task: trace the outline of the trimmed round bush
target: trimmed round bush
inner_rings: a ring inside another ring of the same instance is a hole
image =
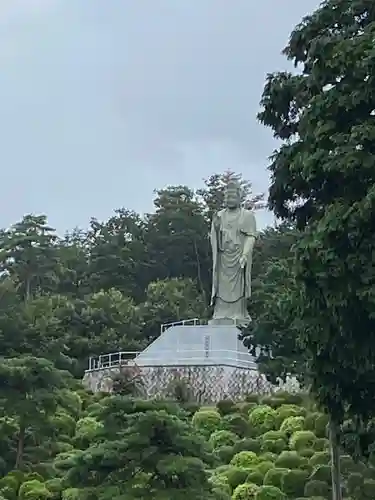
[[[240,452],[241,451],[251,451],[257,454],[259,454],[261,449],[261,443],[260,438],[256,439],[252,438],[243,438],[235,443],[234,445],[234,449],[236,453]]]
[[[276,467],[281,468],[292,469],[296,469],[302,467],[305,463],[306,465],[306,460],[299,456],[297,452],[293,451],[283,451],[279,456],[275,462]]]
[[[19,500],[47,500],[52,497],[51,492],[47,489],[45,484],[37,479],[34,479],[29,481],[24,482],[20,487],[18,495]]]
[[[239,439],[237,435],[230,431],[224,430],[218,430],[214,432],[210,435],[209,441],[210,445],[215,449],[216,449],[223,446],[233,446],[238,440]]]
[[[321,415],[321,413],[316,411],[314,412],[308,413],[305,417],[304,426],[304,430],[315,431],[315,423],[316,419]]]
[[[226,477],[232,492],[238,485],[245,483],[247,477],[250,471],[248,469],[244,468],[231,466],[227,470],[222,472],[222,475]]]
[[[307,497],[320,497],[327,498],[329,494],[330,488],[326,482],[315,480],[311,480],[306,483],[304,491],[304,496]]]
[[[259,486],[255,484],[251,483],[245,483],[236,487],[236,488],[233,493],[232,498],[234,500],[251,500],[255,499],[255,496],[259,489]]]
[[[269,461],[262,461],[264,462],[260,462],[255,468],[255,472],[256,471],[262,474],[263,478],[269,470],[274,468],[275,466],[273,462]]]
[[[67,488],[69,489],[65,489],[62,493],[62,500],[79,500],[79,499],[82,494],[81,490],[78,488]]]
[[[305,449],[298,450],[298,454],[302,457],[305,458],[310,459],[314,454],[315,453],[313,449],[309,448],[303,448]]]
[[[326,482],[328,485],[331,481],[331,467],[328,465],[319,465],[314,468],[314,469],[312,473],[311,472],[310,480],[316,480]]]
[[[285,418],[282,423],[280,427],[280,431],[281,431],[290,437],[293,434],[298,431],[300,431],[304,429],[304,420],[305,420],[303,416],[290,416],[286,418]]]
[[[214,475],[209,478],[209,481],[212,486],[221,490],[228,494],[231,494],[231,488],[228,482],[228,480],[226,476],[219,474],[221,475]]]
[[[330,463],[331,457],[330,453],[327,451],[318,451],[320,452],[315,452],[309,460],[309,465],[314,468],[319,465],[327,465]]]
[[[326,438],[317,438],[313,446],[313,449],[316,451],[324,451],[329,450],[329,440]]]
[[[259,458],[254,452],[248,451],[244,451],[237,453],[232,459],[230,463],[233,466],[246,468],[250,468],[255,465],[259,464]]]
[[[277,426],[279,429],[284,420],[288,419],[287,418],[300,416],[304,417],[306,410],[302,407],[296,405],[282,404],[277,410]]]
[[[313,430],[315,434],[318,438],[327,438],[328,432],[329,417],[325,414],[320,413],[316,416],[314,424],[314,428]]]
[[[254,402],[246,402],[239,405],[241,414],[242,414],[246,417],[248,417],[249,413],[256,407],[258,406],[258,403]]]
[[[223,429],[233,432],[241,438],[243,438],[249,434],[250,427],[248,420],[244,416],[239,413],[233,413],[235,414],[230,414],[223,417],[221,425]]]
[[[371,500],[375,498],[375,480],[373,479],[365,479],[364,482],[363,486],[363,490],[364,498]]]
[[[267,405],[259,405],[250,412],[249,417],[249,422],[252,428],[260,434],[262,434],[270,430],[274,430],[276,427],[277,413],[274,409]]]
[[[281,489],[282,485],[282,479],[284,475],[288,472],[288,469],[282,468],[271,468],[265,475],[263,483],[265,485],[270,485],[275,486]]]
[[[293,469],[287,471],[282,478],[282,491],[290,498],[295,498],[299,496],[303,496],[304,492],[305,486],[309,479],[309,475],[308,471],[301,470],[297,469]]]
[[[253,470],[255,471],[250,472],[246,480],[247,483],[251,483],[255,484],[259,486],[263,485],[264,475],[260,472],[256,470]]]
[[[280,439],[287,440],[287,437],[285,433],[279,430],[272,430],[265,432],[260,438],[261,441],[276,441]]]
[[[220,401],[216,404],[217,411],[221,414],[219,415],[224,416],[228,414],[234,413],[238,410],[234,401],[230,399],[225,399]]]
[[[257,493],[256,492],[255,500],[285,500],[286,498],[285,494],[278,488],[273,486],[267,485],[260,487]]]
[[[363,489],[364,481],[364,477],[359,473],[351,473],[348,477],[346,484],[347,486],[348,492],[351,496],[359,498]]]
[[[204,435],[208,437],[219,428],[222,420],[220,413],[216,411],[212,410],[200,410],[193,415],[192,422],[194,427],[204,434]]]
[[[292,450],[299,450],[308,448],[312,448],[315,442],[316,438],[315,434],[311,431],[298,431],[293,433],[289,441],[289,445]]]
[[[275,453],[269,452],[264,452],[266,453],[262,453],[259,457],[259,460],[265,462],[263,461],[271,462],[275,462],[277,458],[277,456]]]
[[[235,454],[235,452],[233,446],[223,446],[216,449],[215,450],[216,455],[217,455],[221,463],[228,464],[229,464]]]
[[[277,455],[284,451],[287,447],[286,441],[283,439],[279,439],[275,440],[267,440],[263,441],[261,451],[264,452],[269,452],[274,453]]]

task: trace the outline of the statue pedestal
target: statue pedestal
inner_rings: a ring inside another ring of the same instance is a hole
[[[250,318],[237,319],[227,318],[223,317],[225,318],[214,318],[208,321],[208,325],[219,326],[232,326],[236,327],[245,326],[249,324],[251,320]]]

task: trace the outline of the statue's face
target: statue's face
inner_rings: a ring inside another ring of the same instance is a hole
[[[230,188],[226,190],[225,195],[225,203],[226,207],[231,209],[240,207],[240,197],[237,189],[230,189]]]

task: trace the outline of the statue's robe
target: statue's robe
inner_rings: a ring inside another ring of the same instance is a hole
[[[214,311],[213,320],[227,318],[240,321],[249,320],[247,309],[247,300],[251,295],[252,248],[248,254],[246,265],[242,269],[240,259],[243,253],[246,237],[256,237],[256,220],[252,211],[242,208],[234,211],[224,209],[217,213],[212,223],[211,232],[211,241],[213,260],[212,305],[214,305]]]

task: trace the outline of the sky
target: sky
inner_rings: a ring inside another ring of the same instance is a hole
[[[229,169],[240,173],[252,182],[256,192],[266,192],[268,188],[267,160],[277,145],[269,131],[256,121],[266,73],[292,68],[281,54],[293,27],[318,6],[318,0],[199,0],[0,0],[0,227],[7,227],[27,213],[47,214],[51,225],[61,233],[76,227],[86,228],[92,216],[105,221],[116,208],[125,207],[142,213],[152,211],[153,190],[173,184],[186,184],[193,188],[201,187],[203,178]],[[273,221],[271,213],[258,213],[258,226],[263,227]]]

